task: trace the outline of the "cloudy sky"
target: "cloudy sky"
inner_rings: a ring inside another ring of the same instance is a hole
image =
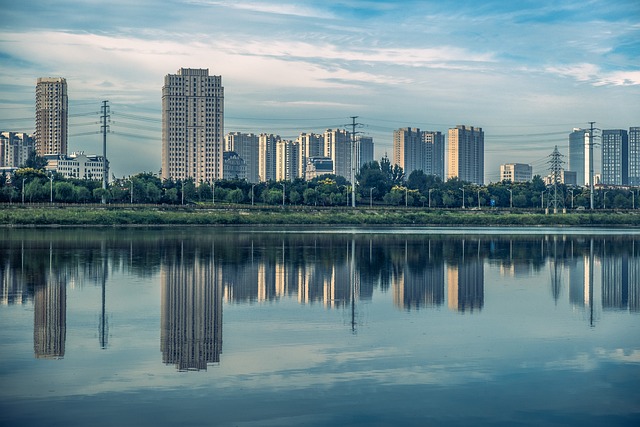
[[[112,111],[109,156],[115,176],[160,169],[160,118],[162,77],[181,68],[208,68],[211,74],[222,75],[225,92],[225,131],[271,132],[293,139],[299,133],[346,126],[357,115],[363,133],[374,137],[377,158],[392,153],[392,130],[408,126],[444,131],[460,123],[485,129],[485,181],[498,181],[500,163],[523,162],[534,165],[534,173],[547,174],[547,157],[556,145],[566,155],[567,135],[575,127],[587,127],[590,120],[603,129],[640,127],[640,4],[637,0],[521,1],[314,0],[293,2],[288,0],[220,1],[206,0],[18,1],[0,0],[4,16],[0,31],[0,130],[33,132],[35,84],[38,77],[61,76],[68,80],[70,112],[69,149],[95,153],[101,151],[98,118],[101,100],[109,100]]]

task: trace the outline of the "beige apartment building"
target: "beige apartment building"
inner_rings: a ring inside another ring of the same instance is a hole
[[[65,78],[57,78],[46,77],[37,79],[36,92],[36,127],[34,135],[35,147],[37,154],[41,156],[53,154],[67,154],[68,134],[68,104],[67,83]]]
[[[165,75],[162,91],[162,178],[175,180],[192,179],[196,182],[212,182],[223,177],[224,125],[224,89],[221,82],[221,76],[209,76],[209,69],[198,69],[182,68],[175,74]]]
[[[470,126],[458,125],[454,128],[448,130],[447,169],[447,179],[455,178],[483,186],[484,176],[484,134],[481,128]]]

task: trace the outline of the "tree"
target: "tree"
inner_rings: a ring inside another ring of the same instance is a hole
[[[57,182],[54,186],[55,199],[62,202],[67,203],[73,203],[76,199],[75,188],[71,183],[67,182]]]
[[[243,202],[244,200],[244,194],[241,189],[237,188],[232,190],[228,191],[226,198],[227,202],[238,204]]]
[[[83,186],[78,186],[74,188],[76,189],[75,190],[77,202],[81,203],[85,203],[90,200],[91,196],[91,193],[88,188],[87,188]]]
[[[147,182],[146,187],[146,197],[148,202],[153,203],[157,203],[160,201],[161,197],[161,191],[159,187],[153,182]]]
[[[44,157],[37,155],[36,151],[33,150],[29,152],[27,159],[22,167],[28,168],[32,168],[36,170],[44,170],[48,162]]]
[[[317,205],[318,199],[318,194],[316,190],[312,188],[308,188],[304,190],[303,195],[303,199],[305,204],[308,205]]]
[[[295,190],[291,190],[289,193],[289,199],[292,204],[297,205],[302,199],[302,197],[299,192]]]
[[[32,179],[26,186],[24,190],[25,197],[29,202],[33,202],[42,201],[46,200],[46,196],[48,195],[48,191],[38,179]]]

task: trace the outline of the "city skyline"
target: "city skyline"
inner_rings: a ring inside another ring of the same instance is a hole
[[[543,2],[532,8],[500,0],[486,3],[394,2],[267,2],[187,1],[155,7],[152,3],[98,5],[70,2],[54,9],[35,4],[8,4],[0,44],[0,82],[3,88],[0,128],[7,131],[32,132],[34,125],[34,90],[36,78],[46,76],[67,78],[69,102],[69,151],[101,152],[100,134],[88,135],[101,101],[109,99],[113,112],[108,151],[114,175],[122,176],[143,170],[156,172],[160,169],[161,111],[160,92],[163,76],[181,67],[206,68],[225,79],[225,132],[274,133],[293,140],[297,133],[348,127],[350,116],[358,116],[365,136],[372,136],[376,145],[375,159],[393,153],[393,130],[407,126],[444,132],[462,123],[474,123],[485,131],[485,183],[498,180],[500,163],[514,162],[532,164],[538,174],[555,144],[567,155],[567,134],[574,128],[586,128],[590,120],[600,129],[629,129],[640,115],[640,68],[637,63],[640,5],[633,1],[609,2]]]

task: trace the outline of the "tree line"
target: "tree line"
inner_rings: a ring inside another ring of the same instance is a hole
[[[55,173],[46,173],[41,159],[30,159],[25,166],[12,173],[0,175],[0,203],[102,203],[165,204],[169,205],[226,203],[230,204],[332,206],[349,206],[351,202],[351,185],[344,177],[327,174],[310,180],[274,181],[253,184],[243,180],[219,180],[212,183],[203,182],[197,183],[192,180],[162,180],[154,174],[145,172],[126,178],[114,179],[105,190],[100,181],[65,178]],[[402,169],[385,158],[362,165],[356,177],[356,205],[361,206],[375,205],[435,208],[502,208],[543,209],[557,203],[569,209],[588,208],[590,196],[588,188],[560,186],[554,188],[546,185],[538,175],[530,181],[513,183],[506,181],[481,186],[454,178],[446,181],[418,170],[406,177]],[[638,205],[635,198],[638,194],[626,189],[598,189],[595,194],[595,207],[599,209],[629,209]]]

